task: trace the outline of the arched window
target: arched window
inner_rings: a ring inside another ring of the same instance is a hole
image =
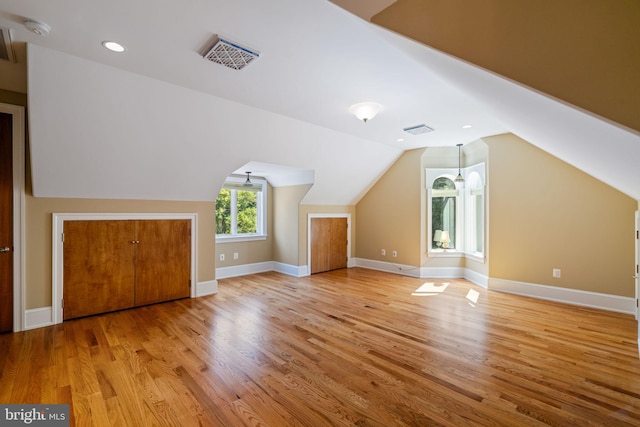
[[[458,235],[457,228],[459,204],[458,198],[459,193],[452,178],[445,176],[437,177],[433,182],[431,192],[431,249],[455,249],[458,245]]]
[[[465,254],[477,258],[484,258],[485,224],[485,163],[479,163],[463,169],[464,183],[456,183],[453,178],[458,174],[458,169],[426,169],[425,174],[428,197],[428,252],[436,256],[453,256]]]

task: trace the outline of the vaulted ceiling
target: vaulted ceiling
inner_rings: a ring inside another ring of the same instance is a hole
[[[528,15],[528,6],[493,0],[480,10],[468,1],[423,1],[371,1],[363,8],[357,2],[316,0],[152,1],[0,0],[0,26],[12,29],[18,64],[0,63],[0,89],[28,91],[29,99],[30,146],[34,192],[36,196],[127,198],[182,200],[213,200],[226,175],[252,167],[255,174],[271,175],[275,185],[314,183],[303,202],[310,204],[354,204],[404,150],[430,146],[451,146],[510,131],[635,198],[640,200],[640,136],[635,112],[639,111],[637,45],[630,42],[628,20],[637,10],[605,14],[601,23],[592,3],[549,10]],[[202,56],[218,34],[260,54],[258,58],[239,72],[205,60]],[[587,40],[589,47],[576,45],[581,60],[547,64],[544,54],[550,27],[562,42],[550,49],[555,60],[587,26],[572,24],[565,40],[561,30],[569,11],[578,11],[571,22],[585,22],[599,31]],[[383,105],[377,117],[364,124],[349,112],[350,104],[371,100]],[[34,35],[22,25],[28,19],[46,22],[52,29],[48,36]],[[100,45],[103,40],[115,40],[127,46],[124,54],[109,53]],[[427,134],[409,135],[402,129],[424,123],[436,130]],[[572,78],[590,52],[594,53],[588,71]],[[524,15],[538,20],[519,32]],[[617,31],[601,32],[613,23]]]

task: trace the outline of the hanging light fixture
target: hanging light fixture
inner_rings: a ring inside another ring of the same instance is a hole
[[[461,146],[464,144],[457,144],[458,150],[458,174],[454,181],[456,182],[460,182],[460,183],[464,182],[464,179],[462,175],[461,174],[461,161],[460,154]]]
[[[352,105],[348,110],[353,114],[359,119],[366,123],[369,120],[374,118],[381,109],[381,105],[377,103],[371,102],[363,102]]]
[[[251,172],[249,171],[244,172],[246,173],[247,177],[244,183],[243,182],[243,187],[252,187],[253,185],[253,184],[250,179],[250,176]]]

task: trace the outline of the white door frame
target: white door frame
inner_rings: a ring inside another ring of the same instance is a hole
[[[348,240],[347,243],[347,266],[348,268],[352,267],[351,262],[351,242],[352,238],[351,233],[351,213],[309,213],[307,220],[307,258],[308,274],[311,274],[311,220],[314,218],[347,218],[347,228],[348,226],[347,235]]]
[[[197,225],[197,213],[53,213],[52,236],[52,320],[54,324],[63,322],[62,300],[64,279],[63,274],[63,267],[64,253],[63,238],[64,222],[72,220],[157,220],[186,219],[191,221],[191,256],[190,277],[191,281],[190,298],[197,297],[197,238],[198,234]]]
[[[24,107],[12,104],[0,103],[0,112],[12,115],[13,172],[13,291],[13,332],[18,332],[23,330],[25,322],[25,269],[24,262],[26,258],[24,241],[25,233],[25,117]]]

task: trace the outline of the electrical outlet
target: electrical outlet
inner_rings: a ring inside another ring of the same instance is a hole
[[[225,259],[225,254],[220,254],[219,257],[220,261],[224,261]]]
[[[234,260],[238,260],[239,256],[238,252],[234,252],[233,257]]]
[[[395,250],[393,250],[392,255],[393,257],[397,257],[397,251]]]
[[[386,255],[386,253],[385,249],[381,249],[381,255],[384,256]]]
[[[554,268],[552,272],[553,277],[556,278],[560,278],[561,276],[561,269]]]

